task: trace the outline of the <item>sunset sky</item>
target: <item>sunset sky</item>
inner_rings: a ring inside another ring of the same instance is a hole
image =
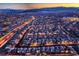
[[[75,3],[0,3],[0,9],[29,9],[40,8],[53,7],[79,7],[79,4],[77,3],[73,4]]]

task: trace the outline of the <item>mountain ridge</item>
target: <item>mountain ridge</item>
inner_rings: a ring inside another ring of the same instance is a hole
[[[20,9],[0,9],[0,14],[8,14],[6,13],[11,14],[24,13],[53,13],[66,12],[74,12],[79,13],[79,7],[54,7],[52,8],[45,8],[33,9],[24,9],[26,10],[22,9],[24,10]]]

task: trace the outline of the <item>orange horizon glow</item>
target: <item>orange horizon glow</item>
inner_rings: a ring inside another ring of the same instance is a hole
[[[79,7],[79,4],[77,3],[73,4],[75,3],[52,3],[54,4],[48,3],[39,3],[41,4],[37,3],[39,4],[33,4],[29,6],[23,6],[25,5],[21,6],[15,8],[26,9],[31,9],[38,8],[36,9],[40,8],[44,8],[57,7]]]
[[[0,5],[0,9],[8,9],[6,8],[11,9],[33,9],[44,8],[57,7],[79,7],[79,3],[3,3],[1,4]]]

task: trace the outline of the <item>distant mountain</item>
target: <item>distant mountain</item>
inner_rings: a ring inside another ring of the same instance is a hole
[[[21,13],[25,10],[20,10],[8,9],[0,9],[0,14],[12,14]]]
[[[32,13],[79,13],[79,8],[73,7],[56,7],[52,8],[44,8],[36,9],[24,10],[20,10],[8,9],[0,9],[0,14],[12,14],[25,13],[29,13],[27,14]]]

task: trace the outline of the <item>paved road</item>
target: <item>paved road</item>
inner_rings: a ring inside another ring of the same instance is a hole
[[[0,38],[0,48],[4,45],[13,37],[14,37],[14,38],[18,36],[19,33],[20,35],[20,32],[24,30],[24,29],[28,27],[25,27],[30,24],[35,18],[33,16],[30,20],[29,18],[29,21],[24,22],[24,23],[10,32],[4,36]]]

